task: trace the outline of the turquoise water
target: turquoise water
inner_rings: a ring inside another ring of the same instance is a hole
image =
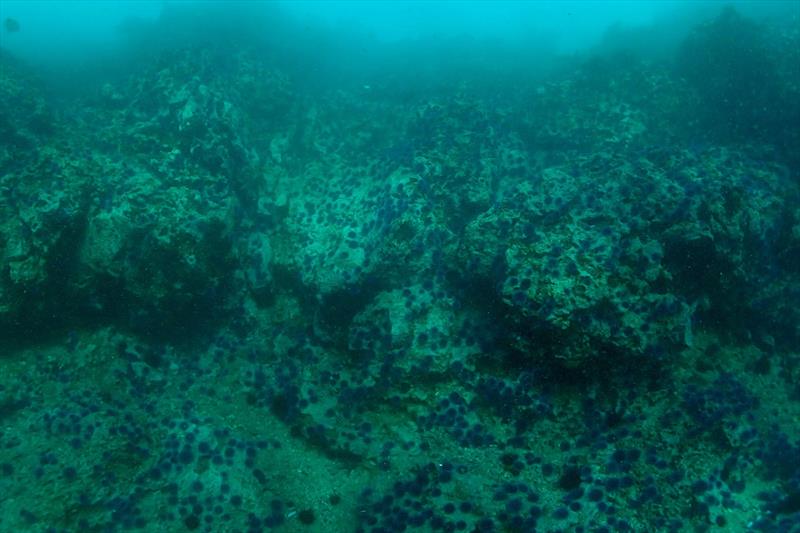
[[[509,532],[800,531],[800,3],[563,3],[101,3],[7,2],[0,7],[0,485],[0,532],[382,532],[425,531]]]

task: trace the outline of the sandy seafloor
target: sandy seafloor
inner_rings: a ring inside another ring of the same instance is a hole
[[[115,79],[65,92],[8,51],[0,54],[0,532],[257,532],[497,531],[502,532],[800,531],[800,184],[798,32],[793,24],[765,28],[730,10],[694,28],[673,57],[658,62],[615,53],[564,59],[545,75],[531,80],[501,65],[413,73],[400,62],[371,70],[369,79],[303,71],[252,42],[221,39],[162,49]]]

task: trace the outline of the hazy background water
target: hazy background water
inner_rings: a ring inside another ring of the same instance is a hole
[[[548,66],[554,56],[584,52],[601,47],[626,46],[645,56],[668,56],[694,23],[718,11],[722,3],[714,1],[606,2],[580,1],[552,2],[477,1],[459,2],[403,1],[393,2],[327,1],[253,2],[66,1],[31,1],[9,0],[0,3],[0,19],[12,18],[20,24],[20,32],[0,34],[0,44],[15,55],[52,72],[108,74],[110,61],[118,72],[126,67],[119,59],[161,47],[196,41],[248,37],[282,47],[285,61],[300,61],[298,68],[314,68],[335,59],[341,69],[369,69],[404,50],[417,55],[422,47],[424,60],[456,61],[461,64],[517,61],[530,70]],[[798,17],[798,3],[791,1],[726,2],[744,15],[759,20],[777,20]],[[399,65],[413,72],[414,62]]]

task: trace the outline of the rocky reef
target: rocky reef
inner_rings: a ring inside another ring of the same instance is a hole
[[[463,81],[412,97],[393,94],[389,85],[312,90],[254,48],[217,43],[167,50],[125,80],[105,83],[77,99],[53,102],[34,74],[0,51],[0,356],[0,530],[7,531],[616,531],[790,531],[800,527],[800,175],[797,163],[797,74],[753,26],[727,11],[689,36],[674,66],[624,57],[590,58],[535,84],[486,94]],[[769,68],[771,98],[730,90],[725,105],[709,106],[730,65],[708,78],[692,49],[711,46],[744,24],[766,62],[746,57],[745,66]],[[730,114],[728,102],[776,106],[754,136],[747,113]],[[722,114],[737,127],[710,128]]]

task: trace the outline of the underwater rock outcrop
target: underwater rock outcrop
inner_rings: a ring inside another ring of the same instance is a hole
[[[282,71],[268,54],[204,40],[202,45],[168,49],[123,80],[108,80],[93,93],[50,105],[34,77],[4,55],[0,74],[0,128],[0,493],[0,530],[281,531],[647,531],[718,530],[791,531],[800,525],[797,414],[800,325],[800,196],[796,169],[768,136],[746,140],[698,135],[693,112],[706,95],[667,66],[621,57],[583,61],[549,77],[488,93],[463,80],[408,94],[386,82],[308,87],[306,78]]]

